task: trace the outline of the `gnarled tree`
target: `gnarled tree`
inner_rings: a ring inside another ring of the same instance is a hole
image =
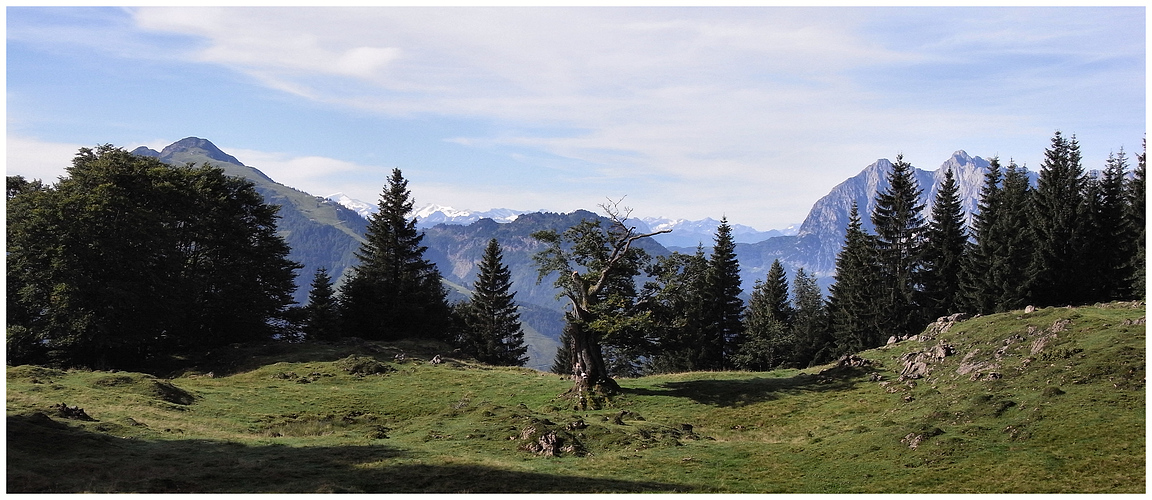
[[[555,285],[570,302],[572,308],[567,313],[568,331],[571,335],[571,371],[575,380],[572,392],[581,397],[588,393],[612,393],[620,388],[609,375],[601,348],[602,337],[627,330],[629,319],[608,317],[607,311],[622,307],[618,300],[622,292],[636,288],[632,282],[648,255],[633,246],[637,240],[671,231],[666,230],[643,234],[637,233],[636,227],[627,225],[630,209],[619,207],[619,201],[600,205],[610,220],[606,229],[600,220],[585,220],[561,233],[554,230],[537,231],[532,236],[547,246],[533,257],[539,270],[538,283],[548,276],[557,273]]]

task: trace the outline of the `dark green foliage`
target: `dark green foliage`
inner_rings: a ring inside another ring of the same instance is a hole
[[[775,260],[771,266],[765,281],[758,281],[751,294],[745,317],[745,337],[732,358],[733,364],[737,369],[764,371],[775,368],[792,360],[796,345],[796,341],[792,334],[792,322],[794,311],[788,300],[788,288],[787,277],[779,260]]]
[[[1028,276],[1030,297],[1036,306],[1078,304],[1089,298],[1089,293],[1084,285],[1089,278],[1085,263],[1088,253],[1089,238],[1086,213],[1088,205],[1085,201],[1085,187],[1087,180],[1082,168],[1079,147],[1075,137],[1066,140],[1058,130],[1045,153],[1032,201],[1031,214],[1035,245]]]
[[[645,303],[652,321],[655,339],[655,349],[646,368],[651,373],[663,373],[702,370],[709,361],[707,355],[711,351],[703,338],[705,334],[703,312],[708,263],[702,248],[698,247],[697,252],[691,255],[678,253],[658,258],[656,263],[647,270],[651,280],[645,284]]]
[[[212,167],[171,166],[106,145],[79,151],[65,177],[49,189],[19,180],[10,183],[7,218],[8,336],[9,363],[52,363],[96,368],[153,369],[158,360],[171,354],[272,337],[271,320],[282,315],[292,300],[294,272],[299,266],[287,259],[289,248],[276,233],[276,208],[265,204],[251,183]]]
[[[879,343],[881,334],[878,328],[877,287],[878,275],[874,237],[864,232],[857,207],[853,203],[843,246],[837,258],[835,283],[830,286],[828,307],[832,334],[835,340],[835,354],[855,353]]]
[[[325,268],[321,267],[315,272],[309,293],[309,300],[304,309],[304,319],[303,330],[308,340],[337,340],[340,336],[340,327],[339,306],[334,293],[332,280]]]
[[[961,267],[967,239],[964,224],[964,214],[958,194],[958,188],[951,170],[947,170],[932,208],[932,220],[929,222],[923,251],[924,268],[923,273],[923,305],[926,317],[931,319],[954,312],[959,312]]]
[[[496,365],[522,366],[527,360],[524,333],[521,328],[514,292],[509,291],[512,284],[510,270],[503,264],[501,250],[497,240],[492,238],[479,265],[479,274],[475,283],[472,297],[463,314],[466,327],[460,348],[480,361]]]
[[[795,340],[794,362],[797,366],[808,367],[831,361],[836,356],[835,340],[828,329],[828,313],[823,296],[814,276],[807,273],[801,268],[796,271],[793,283],[794,306],[795,312],[792,328],[792,335]]]
[[[743,339],[743,314],[744,304],[740,296],[742,291],[739,273],[739,263],[735,254],[735,245],[730,227],[725,216],[721,221],[717,231],[706,278],[704,317],[705,321],[703,343],[703,369],[719,369],[729,367],[728,358]]]
[[[1135,297],[1144,297],[1146,293],[1146,261],[1145,257],[1146,245],[1146,193],[1145,189],[1146,169],[1146,149],[1137,156],[1138,162],[1132,179],[1125,184],[1125,195],[1127,199],[1127,206],[1126,215],[1129,238],[1127,245],[1131,258],[1130,268],[1133,270],[1129,287]]]
[[[902,155],[898,155],[888,176],[888,188],[876,194],[876,202],[871,217],[876,233],[874,241],[879,272],[876,292],[880,314],[879,325],[882,331],[898,335],[914,333],[924,326],[926,318],[920,304],[919,290],[922,284],[922,272],[921,251],[926,226],[921,213],[924,207],[921,201],[921,191],[913,174],[912,165],[904,161]],[[875,344],[864,346],[868,348],[879,346]]]
[[[1085,275],[1086,302],[1103,302],[1130,297],[1129,281],[1132,274],[1131,265],[1131,251],[1126,217],[1127,207],[1124,190],[1124,180],[1128,168],[1126,155],[1121,148],[1119,154],[1110,154],[1101,176],[1088,180],[1085,195],[1087,226],[1085,230],[1086,237],[1092,242],[1086,246],[1086,257],[1081,264],[1087,268]]]
[[[399,169],[394,169],[379,202],[379,211],[370,217],[364,243],[356,254],[360,261],[341,287],[341,314],[346,335],[379,340],[392,340],[404,338],[445,338],[451,325],[450,312],[440,274],[435,265],[424,258],[423,234],[417,231],[415,219],[407,220],[406,216],[413,208],[406,182]]]
[[[572,375],[572,372],[574,364],[572,328],[569,323],[565,325],[559,338],[559,346],[555,355],[550,371],[559,375]]]

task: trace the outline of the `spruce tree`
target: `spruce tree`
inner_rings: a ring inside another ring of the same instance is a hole
[[[878,273],[874,237],[863,230],[862,223],[856,204],[853,202],[849,216],[849,224],[846,231],[845,241],[836,259],[836,281],[830,286],[828,309],[830,317],[831,331],[835,344],[835,355],[854,353],[879,345],[881,333],[878,328],[877,289]]]
[[[807,273],[801,268],[796,271],[793,283],[794,307],[795,312],[792,327],[792,335],[795,340],[794,362],[802,367],[808,367],[830,361],[835,357],[835,341],[828,329],[827,310],[823,296],[814,276]]]
[[[924,246],[923,257],[924,264],[923,285],[924,308],[929,319],[960,311],[960,281],[961,271],[967,239],[964,224],[964,214],[958,194],[958,187],[950,168],[945,174],[932,208],[932,218],[928,225]]]
[[[309,300],[304,309],[305,314],[303,330],[308,340],[335,340],[340,337],[339,310],[331,278],[326,269],[322,267],[316,270],[309,294]]]
[[[1124,190],[1124,178],[1127,172],[1127,159],[1122,148],[1118,154],[1109,154],[1104,170],[1098,178],[1089,179],[1085,200],[1088,206],[1087,214],[1089,219],[1086,230],[1086,235],[1092,243],[1087,245],[1087,254],[1084,264],[1090,270],[1082,286],[1088,288],[1087,302],[1104,302],[1129,297],[1128,287],[1131,275],[1131,255],[1127,248],[1128,238],[1126,223],[1127,207]]]
[[[567,321],[558,340],[559,344],[550,371],[556,374],[566,376],[573,375],[573,367],[575,366],[573,346],[573,324]]]
[[[1035,239],[1033,257],[1028,272],[1029,290],[1032,299],[1038,306],[1081,304],[1089,298],[1082,285],[1087,279],[1084,265],[1087,254],[1085,186],[1086,180],[1081,163],[1079,146],[1074,136],[1068,140],[1057,130],[1045,154],[1032,200],[1031,213]]]
[[[986,312],[1003,312],[1025,307],[1030,300],[1028,285],[1028,266],[1031,261],[1035,242],[1031,226],[1030,209],[1033,191],[1030,185],[1028,170],[1010,161],[1005,173],[1002,187],[1000,212],[992,230],[995,246],[988,275],[992,278],[993,309]]]
[[[705,298],[707,306],[704,312],[706,323],[705,348],[709,350],[705,355],[705,369],[722,369],[728,366],[726,358],[742,340],[743,328],[742,320],[744,305],[739,295],[742,291],[739,273],[739,265],[735,252],[735,245],[730,227],[725,216],[717,229],[713,251],[709,260]]]
[[[1146,297],[1146,261],[1145,257],[1146,243],[1146,201],[1145,197],[1146,161],[1146,141],[1143,152],[1137,156],[1137,166],[1134,171],[1133,178],[1127,181],[1125,185],[1125,194],[1127,198],[1127,213],[1126,217],[1129,239],[1127,246],[1131,261],[1129,266],[1132,270],[1129,286],[1133,297]]]
[[[646,369],[649,373],[669,373],[699,370],[703,368],[707,342],[702,338],[705,332],[704,319],[706,278],[709,264],[701,245],[692,255],[675,252],[668,256],[657,257],[656,262],[646,271],[651,278],[644,286],[644,297],[641,301],[647,305],[648,312],[654,326],[654,348],[649,358]]]
[[[921,201],[921,191],[914,176],[912,165],[904,161],[902,155],[898,155],[888,176],[888,188],[876,194],[876,202],[871,216],[876,232],[875,242],[879,276],[877,292],[880,300],[878,308],[880,314],[879,323],[881,330],[899,335],[910,334],[923,328],[927,319],[920,307],[920,290],[922,282],[922,269],[921,252],[925,223],[921,214],[924,207]]]
[[[993,228],[999,216],[1002,200],[1000,183],[1004,177],[997,157],[993,157],[985,174],[976,211],[973,215],[970,233],[972,240],[968,243],[961,275],[962,302],[968,312],[987,314],[995,310],[996,282],[990,271],[995,252],[999,244],[995,239],[997,235]]]
[[[788,301],[788,288],[787,277],[778,259],[773,262],[765,281],[758,281],[752,291],[744,319],[745,323],[745,339],[737,348],[733,358],[733,365],[739,369],[764,371],[772,369],[791,360],[795,347],[791,333],[792,308]]]
[[[512,283],[510,270],[503,262],[501,248],[494,237],[489,241],[479,266],[479,270],[470,304],[465,315],[465,322],[467,326],[466,339],[463,349],[480,361],[493,365],[522,366],[527,360],[527,347],[524,343],[524,333],[520,324],[514,292],[510,291]]]
[[[399,169],[394,169],[380,198],[379,211],[370,216],[365,239],[356,255],[359,260],[341,289],[342,313],[347,335],[377,340],[395,340],[408,337],[429,338],[444,338],[450,326],[450,310],[439,272],[433,263],[423,257],[427,247],[421,245],[424,234],[416,230],[416,219],[406,219],[413,206],[407,184]]]

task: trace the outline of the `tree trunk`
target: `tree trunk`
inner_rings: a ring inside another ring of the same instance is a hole
[[[585,319],[589,316],[587,312],[575,312],[569,314],[573,342],[572,351],[572,364],[575,383],[572,392],[582,396],[586,394],[599,393],[612,393],[619,391],[619,386],[609,375],[602,354],[601,348],[595,333],[586,328]]]

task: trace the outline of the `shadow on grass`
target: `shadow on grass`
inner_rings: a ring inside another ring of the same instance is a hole
[[[460,492],[515,493],[665,492],[686,491],[689,487],[674,484],[554,475],[463,464],[389,463],[413,461],[413,457],[392,447],[380,445],[326,447],[252,446],[236,443],[193,439],[161,440],[124,439],[70,426],[40,414],[7,417],[7,493],[67,492],[212,493],[237,492],[371,492],[448,493]]]
[[[841,367],[828,370],[817,376],[803,373],[788,378],[766,377],[754,377],[745,379],[719,380],[703,379],[663,383],[658,389],[638,388],[622,388],[623,393],[648,396],[659,396],[688,398],[698,403],[726,407],[736,407],[778,399],[781,395],[805,392],[825,392],[847,390],[854,388],[866,373],[858,368]]]

